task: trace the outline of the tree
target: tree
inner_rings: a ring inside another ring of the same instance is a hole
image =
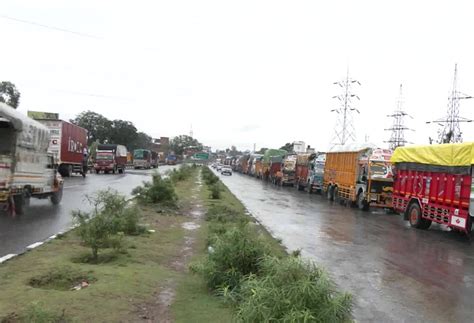
[[[291,143],[287,143],[283,146],[279,148],[285,150],[288,152],[292,152],[293,150],[293,144]]]
[[[152,137],[143,132],[138,132],[135,140],[129,147],[128,145],[129,150],[139,149],[140,148],[147,149],[149,148],[152,141]]]
[[[6,81],[2,82],[0,82],[0,102],[5,103],[15,109],[19,106],[20,95],[21,95],[14,84],[10,82]]]
[[[175,137],[171,140],[170,145],[170,149],[177,155],[182,155],[186,147],[197,147],[197,150],[202,150],[203,146],[199,141],[189,136],[185,135],[181,135],[176,137]]]
[[[89,110],[82,112],[74,119],[70,120],[70,122],[84,128],[88,131],[87,137],[88,141],[88,145],[98,140],[101,144],[109,141],[111,137],[112,127],[112,121],[97,113]]]
[[[255,152],[255,153],[260,154],[265,154],[265,152],[269,149],[267,148],[261,148],[260,150]]]
[[[111,127],[109,137],[109,141],[110,143],[126,145],[131,150],[138,139],[138,134],[137,129],[132,122],[128,121],[120,120],[114,120]],[[143,146],[138,148],[144,148]]]

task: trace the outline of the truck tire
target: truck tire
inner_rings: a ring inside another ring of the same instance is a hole
[[[22,193],[23,194],[18,194],[13,196],[13,201],[15,209],[15,213],[18,215],[23,215],[26,207],[26,199],[24,194]]]
[[[432,221],[424,219],[422,216],[421,208],[417,202],[413,202],[410,206],[408,210],[408,215],[409,221],[411,226],[420,229],[427,229],[431,226]]]
[[[57,192],[55,192],[51,195],[50,199],[52,204],[54,205],[58,205],[61,202],[63,194],[63,185],[61,185]]]
[[[327,187],[326,196],[329,201],[333,201],[334,199],[334,187],[331,185],[330,185]]]
[[[125,170],[125,168],[120,168],[119,170],[118,168],[118,173],[121,174],[123,174]]]
[[[369,202],[368,204],[364,197],[363,191],[360,191],[357,196],[357,205],[360,210],[364,211],[368,211],[369,209]]]

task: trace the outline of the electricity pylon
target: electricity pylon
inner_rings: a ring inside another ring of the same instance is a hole
[[[396,108],[393,114],[387,116],[393,119],[392,127],[384,130],[391,131],[391,135],[389,140],[385,142],[389,144],[389,148],[393,150],[398,147],[403,146],[409,142],[405,138],[405,131],[410,129],[405,126],[404,120],[406,116],[410,117],[403,109],[403,103],[404,103],[403,99],[402,84],[400,84],[399,95]]]

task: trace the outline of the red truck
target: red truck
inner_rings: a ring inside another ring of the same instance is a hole
[[[455,230],[469,234],[471,232],[474,214],[474,143],[464,143],[460,144],[447,144],[423,146],[400,147],[396,149],[390,161],[395,165],[395,171],[393,193],[393,207],[395,211],[404,214],[404,218],[409,221],[411,226],[420,229],[428,229],[432,222],[443,224]]]
[[[53,154],[55,163],[58,167],[58,172],[64,177],[68,177],[72,175],[72,173],[81,174],[82,172],[82,165],[85,151],[87,154],[87,130],[78,126],[62,120],[42,119],[35,119],[39,122],[49,128],[51,137],[48,152],[49,153]]]
[[[309,180],[310,167],[310,163],[316,156],[316,154],[303,153],[297,155],[296,167],[295,174],[295,185],[298,190],[304,190],[308,186]]]
[[[118,172],[120,174],[124,173],[127,165],[127,149],[124,145],[110,144],[98,144],[95,157],[94,169],[98,175],[102,170],[105,174],[111,172],[114,174]]]

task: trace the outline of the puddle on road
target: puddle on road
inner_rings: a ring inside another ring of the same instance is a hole
[[[200,226],[201,225],[194,223],[196,222],[186,222],[182,224],[182,227],[187,230],[195,230],[199,228]]]

